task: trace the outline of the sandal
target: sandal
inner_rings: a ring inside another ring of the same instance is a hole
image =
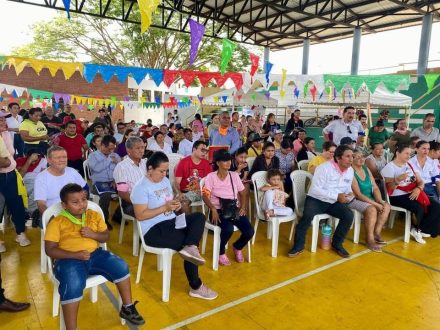
[[[371,244],[367,244],[367,248],[373,252],[378,252],[378,253],[382,252],[382,250],[380,246],[373,244],[369,243]]]
[[[383,240],[382,239],[380,236],[375,236],[374,239],[376,244],[385,245],[387,244],[387,242]]]

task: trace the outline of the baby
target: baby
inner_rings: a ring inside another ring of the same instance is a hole
[[[284,192],[283,179],[282,181],[283,176],[281,172],[277,169],[272,169],[267,172],[267,184],[259,189],[264,193],[262,205],[262,209],[264,210],[266,220],[269,220],[270,217],[279,216],[290,216],[293,214],[293,210],[290,208],[285,206],[285,200],[289,195]]]

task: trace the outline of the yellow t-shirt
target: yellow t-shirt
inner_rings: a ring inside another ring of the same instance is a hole
[[[86,250],[91,253],[97,249],[99,245],[99,242],[90,238],[82,237],[80,233],[81,225],[75,224],[65,217],[60,215],[50,221],[46,229],[45,240],[59,243],[58,248],[71,252],[77,252],[82,250]],[[86,226],[93,230],[95,232],[104,232],[107,228],[104,220],[100,214],[92,210],[86,210]]]
[[[251,147],[248,149],[247,156],[250,157],[256,157],[260,155],[261,155],[262,151],[262,149],[260,148]]]
[[[28,131],[30,137],[40,137],[46,135],[47,135],[48,131],[43,122],[39,121],[38,121],[36,125],[35,123],[28,119],[26,119],[20,124],[19,131]],[[31,142],[24,142],[27,144],[38,144],[41,142],[39,141],[35,141]]]
[[[309,173],[312,166],[316,167],[326,162],[327,161],[323,156],[319,155],[313,158],[309,161],[307,171],[308,169]]]

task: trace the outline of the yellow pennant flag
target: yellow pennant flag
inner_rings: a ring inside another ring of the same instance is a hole
[[[159,5],[161,1],[162,0],[138,0],[138,5],[140,10],[141,16],[141,32],[144,33],[150,26],[152,22],[152,15]]]

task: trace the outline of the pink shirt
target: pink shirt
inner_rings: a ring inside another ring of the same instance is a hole
[[[211,192],[210,200],[216,209],[221,209],[219,198],[230,199],[237,199],[238,193],[244,190],[244,186],[242,182],[238,173],[234,172],[228,172],[231,174],[235,192],[235,196],[233,195],[233,191],[231,185],[231,181],[229,175],[222,181],[218,176],[216,171],[208,174],[205,179],[205,183],[204,187]],[[240,201],[238,200],[238,205]]]
[[[0,173],[8,173],[16,169],[16,162],[13,157],[15,153],[15,151],[11,137],[8,131],[6,131],[1,133],[1,137],[9,153],[8,157],[11,163],[9,167],[5,168],[0,168]]]

